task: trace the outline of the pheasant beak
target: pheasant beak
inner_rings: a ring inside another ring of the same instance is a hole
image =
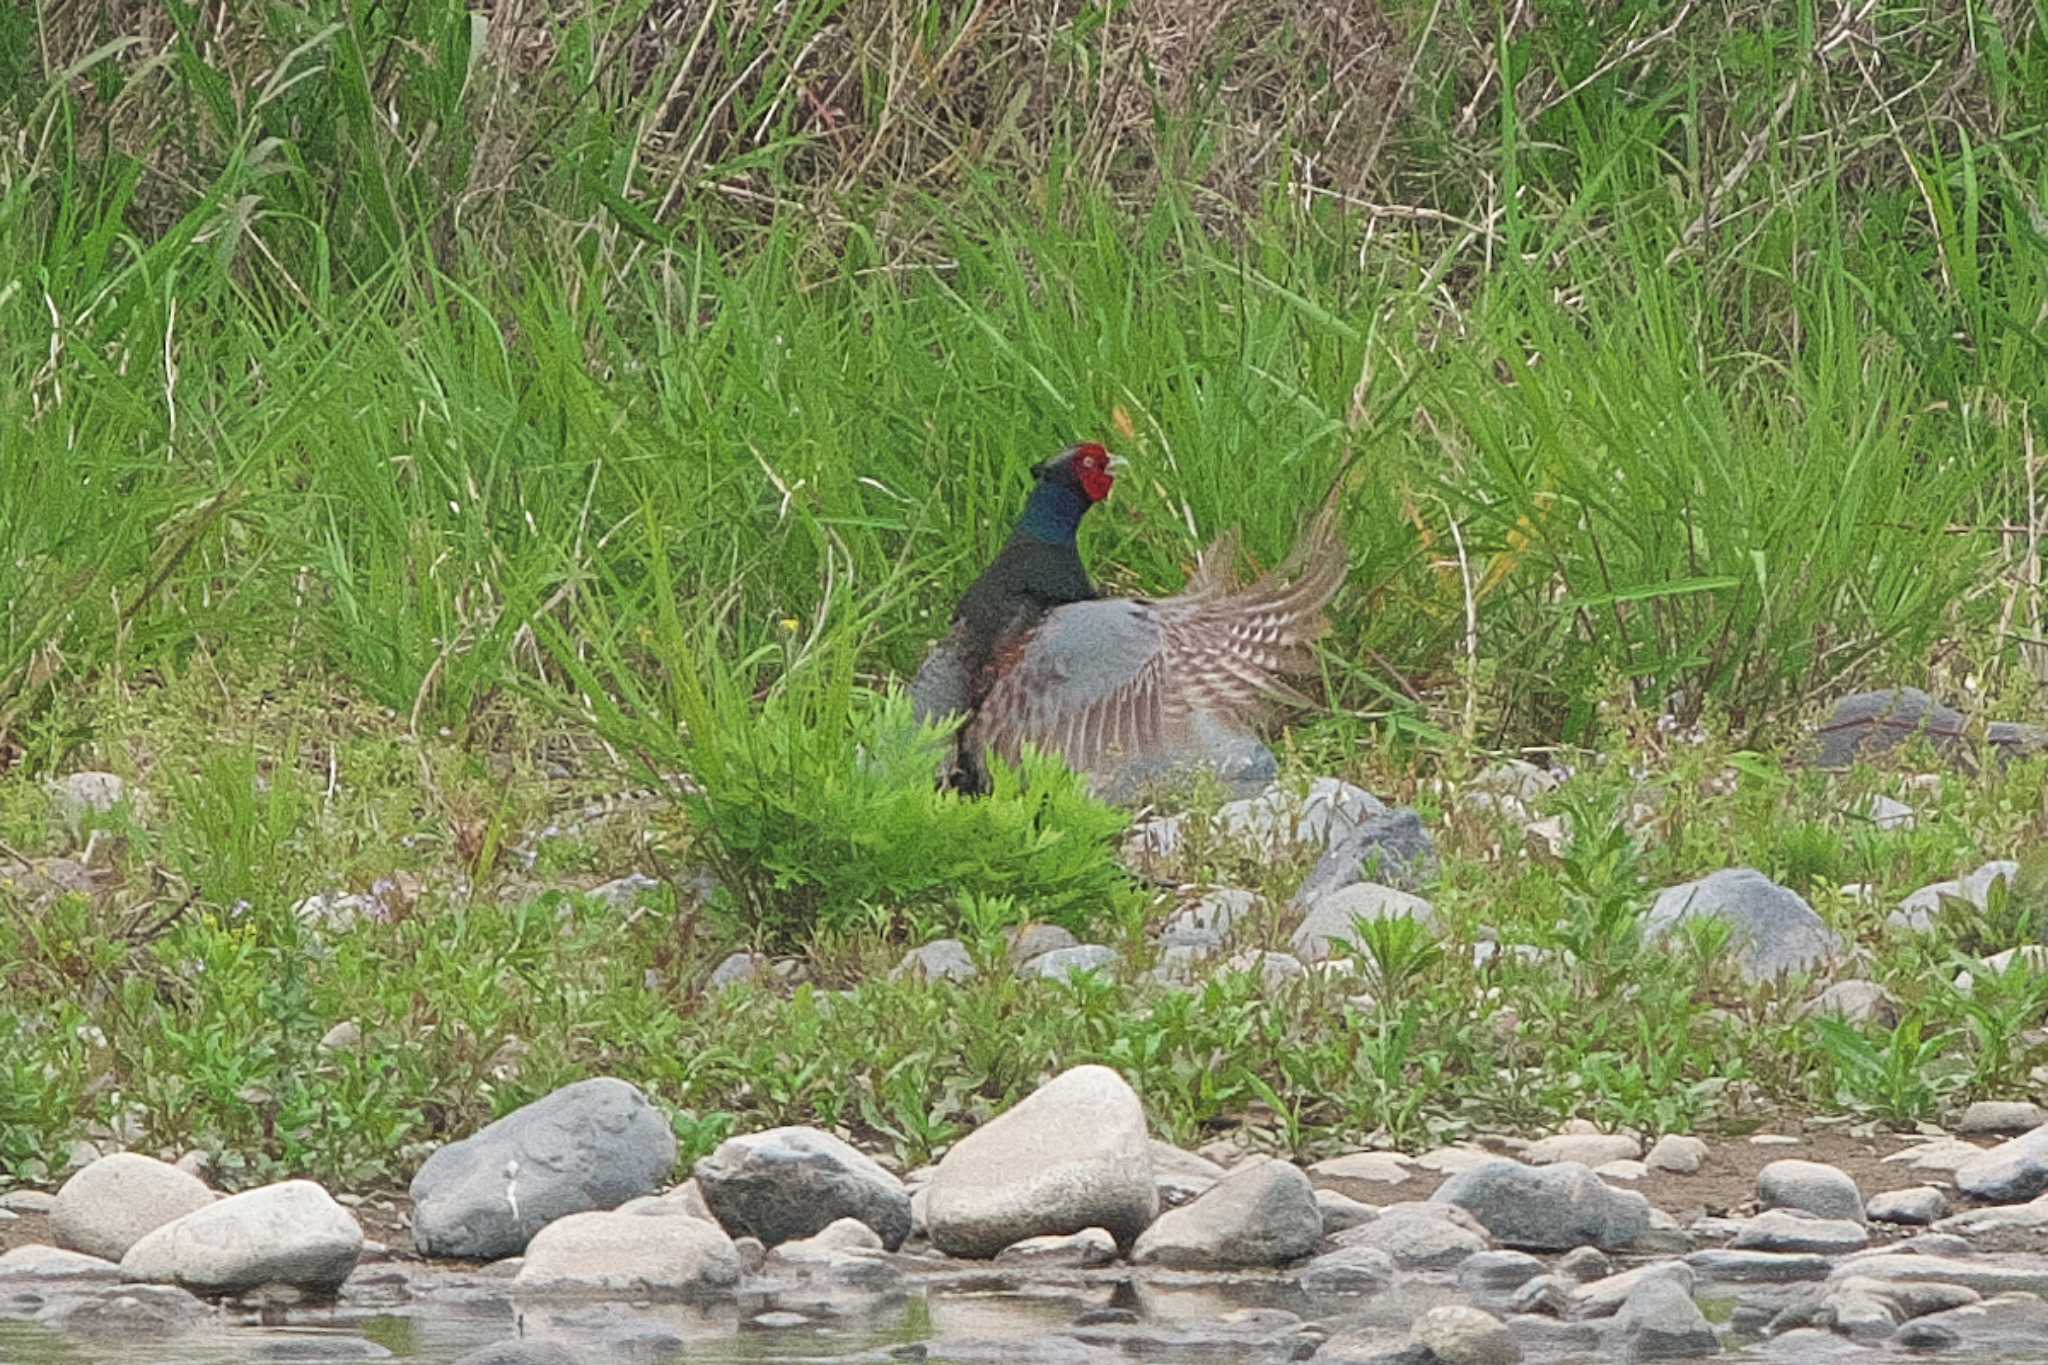
[[[1129,465],[1129,461],[1120,455],[1110,454],[1106,468],[1108,472],[1114,475],[1120,475]]]

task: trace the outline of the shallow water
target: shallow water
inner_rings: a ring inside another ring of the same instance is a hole
[[[1227,1314],[1280,1308],[1340,1330],[1371,1327],[1386,1331],[1390,1348],[1419,1314],[1440,1303],[1472,1301],[1445,1281],[1405,1280],[1397,1291],[1363,1296],[1310,1296],[1283,1282],[1177,1285],[1124,1280],[1017,1290],[914,1289],[857,1317],[821,1317],[801,1325],[763,1326],[752,1319],[784,1305],[759,1301],[706,1307],[611,1300],[522,1302],[493,1287],[473,1282],[415,1297],[409,1288],[386,1287],[394,1302],[286,1309],[266,1325],[247,1313],[223,1313],[192,1330],[167,1335],[59,1333],[32,1323],[0,1322],[0,1365],[273,1365],[392,1359],[444,1365],[481,1346],[521,1336],[580,1348],[589,1360],[641,1365],[723,1365],[767,1361],[885,1360],[893,1351],[930,1365],[1026,1365],[1074,1358],[1046,1348],[1074,1331],[1077,1314],[1119,1308],[1137,1315],[1137,1324],[1099,1329],[1087,1352],[1091,1361],[1267,1365],[1285,1358],[1258,1329],[1231,1331]],[[1929,1358],[1891,1346],[1861,1347],[1839,1337],[1745,1344],[1714,1359],[1806,1365]],[[1523,1341],[1528,1365],[1612,1365],[1612,1348]],[[2012,1365],[2048,1365],[2048,1343],[2006,1342],[1970,1353]],[[1709,1316],[1725,1322],[1734,1300],[1702,1296]]]

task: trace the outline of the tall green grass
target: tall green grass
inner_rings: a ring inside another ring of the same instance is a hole
[[[1996,528],[2040,522],[2031,458],[2048,297],[2040,14],[1883,15],[1845,48],[1826,14],[1721,7],[1668,29],[1655,5],[1515,27],[1389,8],[1370,35],[1219,28],[1198,53],[1201,71],[1274,74],[1285,56],[1351,40],[1396,114],[1341,176],[1312,166],[1361,130],[1275,84],[1269,108],[1220,81],[1131,76],[1135,16],[1061,12],[1047,50],[946,5],[790,6],[764,27],[694,6],[559,7],[519,32],[454,7],[275,6],[231,20],[185,4],[87,22],[53,9],[7,20],[24,136],[0,155],[0,596],[0,729],[51,768],[84,737],[37,729],[55,690],[213,645],[288,652],[421,724],[456,724],[506,687],[561,686],[532,628],[543,619],[628,638],[652,619],[645,588],[665,583],[749,689],[787,662],[777,622],[849,637],[871,682],[906,674],[1018,506],[1029,462],[1075,436],[1107,436],[1136,466],[1086,538],[1089,561],[1118,590],[1171,592],[1205,539],[1232,524],[1270,561],[1348,458],[1355,574],[1327,654],[1333,706],[1402,723],[1461,722],[1491,742],[1587,738],[1616,683],[1687,718],[1711,704],[1757,730],[1862,677],[1923,675],[1937,646],[1966,638],[1981,672],[2006,664],[2033,580]],[[990,81],[984,108],[939,77],[972,69]],[[836,88],[808,62],[828,50],[852,62]],[[886,76],[907,51],[931,63],[928,81]],[[1260,116],[1277,142],[1266,160],[1243,154]],[[1895,63],[1859,71],[1868,41]],[[662,538],[627,533],[651,511]]]

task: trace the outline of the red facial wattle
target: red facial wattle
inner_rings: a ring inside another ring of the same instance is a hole
[[[1103,447],[1090,443],[1079,446],[1076,456],[1076,468],[1083,491],[1091,502],[1100,502],[1108,497],[1115,481],[1109,470],[1109,455]]]

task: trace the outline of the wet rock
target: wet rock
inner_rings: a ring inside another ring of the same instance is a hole
[[[656,1191],[675,1163],[677,1141],[667,1120],[636,1087],[611,1077],[576,1082],[497,1120],[470,1137],[444,1146],[429,1156],[411,1183],[414,1243],[421,1254],[489,1260],[519,1253],[539,1229],[568,1214],[612,1209],[632,1198]]]
[[[1962,1164],[1954,1171],[1958,1189],[1971,1197],[1997,1203],[2017,1203],[2029,1200],[2048,1191],[2048,1124],[1985,1150]]]
[[[1991,888],[2000,881],[2009,882],[2018,875],[2018,864],[2010,860],[1993,860],[1983,864],[1963,878],[1930,883],[1907,895],[1887,918],[1893,927],[1919,933],[1932,931],[1946,901],[1962,902],[1981,911],[1988,906]]]
[[[942,938],[910,951],[890,974],[892,979],[909,976],[925,980],[971,980],[977,975],[977,969],[965,944],[955,938]]]
[[[1636,1138],[1623,1134],[1579,1133],[1561,1133],[1535,1141],[1523,1156],[1524,1162],[1535,1167],[1565,1162],[1574,1162],[1592,1168],[1608,1162],[1636,1159],[1642,1155],[1641,1143]]]
[[[2040,1105],[2026,1101],[1977,1101],[1968,1107],[1955,1126],[1959,1134],[1981,1136],[2011,1136],[2023,1134],[2048,1123],[2048,1111]]]
[[[1645,1164],[1652,1169],[1680,1174],[1692,1174],[1697,1172],[1705,1162],[1708,1152],[1706,1144],[1700,1139],[1686,1135],[1666,1134],[1658,1139],[1645,1158]]]
[[[1869,1233],[1861,1222],[1850,1219],[1825,1219],[1790,1209],[1769,1209],[1747,1222],[1730,1243],[1731,1249],[1776,1252],[1808,1252],[1839,1256],[1869,1246]]]
[[[1614,1317],[1614,1333],[1629,1360],[1683,1359],[1720,1353],[1720,1340],[1690,1295],[1670,1279],[1645,1279],[1631,1293]]]
[[[1312,1252],[1324,1233],[1322,1217],[1308,1178],[1295,1166],[1277,1159],[1240,1166],[1192,1203],[1163,1214],[1135,1241],[1133,1263],[1188,1268],[1235,1268],[1277,1266]]]
[[[1764,1208],[1783,1208],[1799,1210],[1824,1218],[1847,1219],[1861,1223],[1866,1218],[1862,1198],[1854,1180],[1835,1166],[1791,1158],[1766,1164],[1757,1177],[1759,1198]]]
[[[1158,1209],[1145,1118],[1139,1098],[1114,1070],[1090,1064],[1066,1071],[953,1146],[941,1161],[928,1189],[926,1215],[932,1245],[949,1255],[985,1259],[1025,1237],[1066,1234],[1101,1226],[1127,1246],[1152,1222]]]
[[[1643,1283],[1653,1280],[1669,1281],[1690,1299],[1695,1281],[1694,1271],[1681,1261],[1656,1261],[1570,1289],[1569,1317],[1579,1320],[1594,1320],[1614,1316]]]
[[[1377,1247],[1355,1245],[1342,1247],[1314,1258],[1299,1272],[1298,1281],[1302,1289],[1310,1293],[1353,1294],[1377,1292],[1391,1285],[1397,1274],[1396,1260],[1388,1251]]]
[[[111,1261],[119,1261],[133,1245],[150,1231],[213,1202],[217,1196],[196,1178],[166,1163],[136,1153],[116,1153],[96,1160],[70,1177],[59,1190],[50,1214],[50,1233],[59,1246]]]
[[[515,1291],[540,1294],[600,1292],[614,1294],[690,1295],[729,1289],[739,1281],[740,1260],[732,1241],[718,1225],[693,1218],[646,1218],[611,1210],[570,1214],[547,1224],[532,1237],[513,1283]]]
[[[1416,1270],[1451,1270],[1470,1256],[1489,1248],[1487,1236],[1466,1225],[1467,1219],[1447,1216],[1456,1211],[1424,1203],[1395,1204],[1383,1210],[1379,1218],[1341,1234],[1337,1240],[1342,1247],[1375,1247],[1387,1253],[1400,1268]]]
[[[1046,1268],[1089,1268],[1113,1263],[1117,1256],[1117,1246],[1114,1238],[1103,1228],[1091,1228],[1069,1235],[1026,1238],[1003,1249],[994,1258],[997,1263]]]
[[[591,1365],[587,1357],[559,1343],[524,1339],[514,1339],[485,1346],[457,1358],[451,1365]]]
[[[1524,1252],[1503,1249],[1486,1251],[1474,1254],[1458,1266],[1456,1280],[1459,1288],[1468,1292],[1482,1294],[1499,1294],[1511,1291],[1544,1272],[1544,1263],[1536,1257]]]
[[[1295,895],[1294,906],[1305,910],[1321,899],[1355,883],[1370,882],[1412,892],[1418,891],[1435,877],[1439,863],[1437,848],[1415,811],[1403,807],[1375,814],[1330,845]]]
[[[1431,1195],[1431,1202],[1452,1204],[1465,1209],[1497,1240],[1510,1247],[1561,1250],[1586,1244],[1611,1249],[1629,1245],[1649,1227],[1649,1204],[1640,1194],[1611,1188],[1584,1166],[1569,1161],[1537,1168],[1509,1160],[1497,1159],[1450,1177]]]
[[[187,1290],[167,1285],[130,1285],[82,1294],[62,1296],[34,1315],[38,1325],[69,1334],[139,1341],[148,1341],[201,1326],[214,1316],[211,1308]]]
[[[1503,1323],[1492,1315],[1474,1307],[1463,1305],[1440,1305],[1425,1312],[1412,1329],[1412,1340],[1444,1365],[1511,1365],[1522,1358],[1520,1349]]]
[[[1358,937],[1357,923],[1400,917],[1412,918],[1426,928],[1435,928],[1435,911],[1429,902],[1418,896],[1374,883],[1356,883],[1318,899],[1289,937],[1292,950],[1304,961],[1315,962],[1328,958],[1339,943],[1354,943]]]
[[[359,1223],[318,1184],[301,1179],[258,1188],[213,1202],[149,1232],[133,1244],[121,1261],[122,1274],[131,1280],[175,1285],[201,1293],[234,1293],[265,1285],[287,1285],[315,1292],[330,1292],[347,1279],[359,1260],[364,1240]]]
[[[707,1207],[731,1235],[752,1235],[769,1246],[812,1235],[842,1217],[857,1218],[875,1231],[888,1251],[899,1248],[911,1230],[910,1198],[901,1181],[846,1142],[822,1130],[806,1127],[783,1127],[729,1139],[696,1164],[695,1176]]]
[[[1982,1259],[1890,1251],[1861,1257],[1843,1267],[1844,1273],[1890,1283],[1925,1281],[1966,1287],[1984,1295],[2016,1291],[2035,1294],[2048,1293],[2048,1261],[2038,1256],[2018,1255]]]
[[[113,1280],[119,1277],[119,1266],[115,1262],[78,1252],[39,1244],[25,1244],[0,1254],[0,1279],[73,1280]]]
[[[1867,1217],[1873,1221],[1910,1226],[1923,1226],[1931,1224],[1947,1214],[1948,1202],[1943,1190],[1933,1186],[1919,1186],[1873,1195],[1866,1204]]]
[[[883,1252],[873,1232],[857,1221],[846,1218],[811,1238],[783,1243],[769,1251],[761,1270],[764,1286],[777,1307],[824,1316],[843,1316],[871,1309],[877,1296],[893,1296],[900,1292],[904,1272]]]
[[[1731,931],[1730,945],[1740,970],[1749,981],[1769,980],[1786,972],[1815,972],[1840,953],[1841,943],[1801,897],[1751,868],[1733,868],[1715,872],[1702,879],[1677,885],[1660,892],[1642,926],[1646,943],[1660,943],[1688,919],[1715,918],[1727,923]]]
[[[1874,1023],[1887,1028],[1895,1027],[1900,1017],[1898,1002],[1889,992],[1876,983],[1860,979],[1848,979],[1830,985],[1811,1001],[1804,1012],[1810,1016],[1832,1016],[1857,1025]]]
[[[1684,1261],[1697,1272],[1720,1283],[1787,1283],[1826,1278],[1832,1266],[1826,1256],[1812,1253],[1787,1253],[1726,1249],[1706,1249],[1689,1254]]]
[[[1122,955],[1115,949],[1104,945],[1082,944],[1041,953],[1018,967],[1018,975],[1025,978],[1063,981],[1083,973],[1094,972],[1106,975],[1113,974],[1122,961]]]

